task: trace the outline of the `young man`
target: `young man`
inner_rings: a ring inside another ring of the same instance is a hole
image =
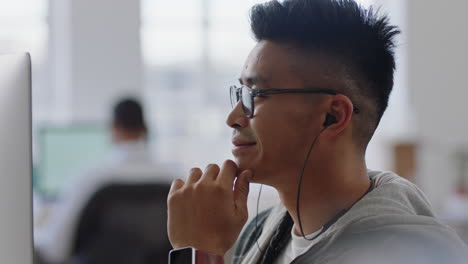
[[[392,87],[395,66],[394,51],[394,38],[400,31],[389,23],[388,18],[361,8],[353,0],[287,0],[280,2],[274,1],[254,6],[251,12],[251,28],[258,42],[248,57],[242,71],[239,87],[231,87],[231,96],[234,108],[227,118],[227,124],[233,128],[233,153],[236,161],[226,161],[221,168],[216,165],[209,165],[204,172],[197,168],[192,169],[187,181],[175,180],[168,198],[169,211],[168,234],[174,248],[193,247],[202,255],[217,261],[238,240],[233,263],[442,263],[456,260],[464,245],[453,231],[436,220],[428,202],[416,186],[392,173],[367,170],[365,159],[366,148],[386,108]],[[250,182],[270,185],[278,191],[282,204],[262,213],[246,226],[239,237],[247,218],[246,200]]]

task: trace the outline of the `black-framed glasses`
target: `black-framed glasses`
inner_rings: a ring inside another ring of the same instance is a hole
[[[233,108],[234,108],[240,100],[242,107],[245,114],[248,118],[252,118],[254,115],[254,101],[255,97],[264,95],[275,94],[289,94],[300,93],[321,94],[336,95],[340,93],[332,90],[324,89],[253,89],[244,85],[238,87],[234,85],[230,87],[230,94],[231,104]],[[360,110],[355,106],[353,106],[353,113],[358,114]]]

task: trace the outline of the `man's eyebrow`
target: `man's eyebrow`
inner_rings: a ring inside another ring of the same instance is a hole
[[[254,76],[256,77],[248,77],[243,79],[241,76],[239,79],[238,78],[240,84],[243,85],[255,85],[260,83],[264,81],[263,80],[261,77]]]

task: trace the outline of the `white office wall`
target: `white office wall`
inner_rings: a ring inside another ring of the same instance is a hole
[[[409,50],[408,54],[409,66],[408,76],[419,128],[418,139],[421,147],[419,152],[418,165],[418,181],[429,196],[437,208],[441,208],[450,194],[454,192],[458,173],[455,152],[468,146],[468,129],[466,99],[468,95],[467,84],[468,69],[467,65],[468,57],[468,41],[466,11],[468,7],[468,1],[462,0],[441,1],[437,0],[412,0],[407,2],[408,8],[409,42]]]
[[[52,114],[55,120],[70,121],[94,120],[103,122],[108,116],[109,108],[119,97],[127,95],[140,95],[142,88],[142,64],[139,32],[140,28],[140,6],[139,1],[118,0],[50,0],[50,49],[52,65],[51,77],[55,92],[55,110]]]
[[[48,50],[48,45],[47,0],[17,0],[13,1],[7,0],[0,0],[0,53],[8,53],[29,52],[32,58],[32,69],[33,83],[32,91],[34,99],[33,106],[35,110],[34,117],[44,116],[48,106],[52,92],[49,85]]]
[[[395,143],[412,142],[417,135],[417,127],[413,125],[414,119],[414,110],[411,105],[411,98],[408,85],[408,76],[407,72],[408,64],[407,58],[408,46],[408,34],[406,0],[374,0],[369,4],[372,4],[374,12],[378,12],[381,15],[388,15],[391,24],[398,26],[401,32],[395,39],[396,46],[395,50],[396,70],[394,76],[394,86],[389,101],[388,107],[367,149],[366,158],[367,165],[370,169],[385,170],[394,170],[393,147]]]

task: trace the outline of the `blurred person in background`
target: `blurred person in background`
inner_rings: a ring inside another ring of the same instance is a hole
[[[221,166],[211,164],[203,171],[198,168],[192,169],[186,181],[178,179],[174,181],[168,198],[168,233],[176,256],[187,247],[195,248],[198,254],[212,261],[198,263],[222,263],[224,254],[237,242],[232,263],[255,263],[274,264],[292,263],[464,263],[462,256],[465,246],[454,231],[437,220],[426,197],[415,185],[393,173],[367,170],[365,159],[366,149],[385,111],[393,85],[395,36],[399,34],[398,28],[390,24],[388,17],[363,8],[351,0],[277,0],[254,6],[251,12],[251,28],[258,42],[249,55],[242,70],[239,86],[231,87],[231,101],[234,107],[227,119],[227,125],[233,129],[233,153],[236,162],[227,161]],[[273,186],[279,193],[281,204],[261,213],[247,225],[248,213],[246,205],[250,182]]]
[[[44,263],[65,263],[71,258],[74,237],[81,214],[87,203],[96,192],[104,186],[115,183],[159,183],[168,184],[173,179],[172,174],[168,169],[154,161],[148,147],[147,137],[148,131],[144,117],[143,108],[137,100],[128,98],[120,101],[114,106],[111,129],[113,148],[104,164],[99,164],[94,168],[74,179],[65,190],[62,196],[53,207],[45,223],[39,230],[35,230],[35,236],[34,240],[37,253]]]

